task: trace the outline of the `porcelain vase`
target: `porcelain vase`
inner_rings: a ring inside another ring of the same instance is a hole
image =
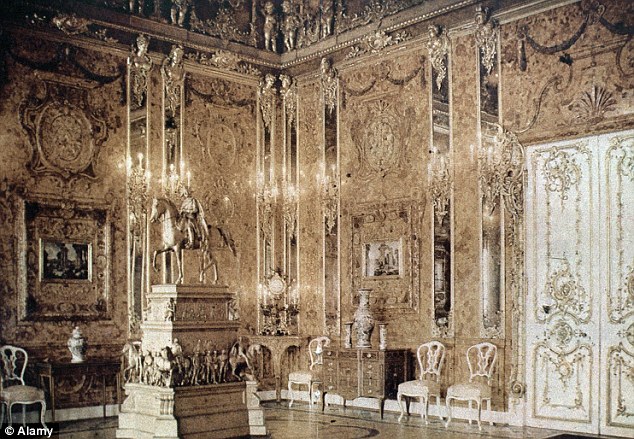
[[[85,338],[83,336],[79,327],[75,327],[72,332],[71,336],[68,340],[67,345],[72,356],[71,363],[79,363],[84,361],[87,346]]]
[[[372,315],[369,304],[369,296],[372,289],[362,288],[358,290],[359,296],[359,304],[354,316],[354,323],[357,336],[356,348],[371,348],[371,336],[375,325],[375,321]]]

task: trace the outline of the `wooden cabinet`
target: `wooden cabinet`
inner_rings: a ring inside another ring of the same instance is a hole
[[[369,397],[379,399],[381,416],[383,416],[383,407],[385,398],[396,399],[398,384],[408,380],[409,360],[409,351],[404,349],[400,350],[396,349],[383,351],[368,349],[325,349],[323,363],[323,372],[324,392],[338,394],[345,399],[353,399],[359,397]]]

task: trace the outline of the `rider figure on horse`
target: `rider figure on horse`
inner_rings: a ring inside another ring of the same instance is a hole
[[[197,248],[196,244],[202,240],[207,231],[207,224],[204,217],[204,212],[199,202],[191,193],[187,187],[183,185],[181,189],[181,194],[183,201],[180,208],[178,226],[180,230],[186,233],[187,237],[187,241],[183,247],[187,249]]]

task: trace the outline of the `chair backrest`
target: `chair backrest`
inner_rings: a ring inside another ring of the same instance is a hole
[[[328,337],[324,336],[320,336],[313,339],[309,342],[308,349],[309,347],[310,365],[309,367],[311,371],[315,365],[319,365],[323,364],[323,348],[329,346],[331,341]]]
[[[5,345],[0,348],[0,389],[6,385],[25,384],[23,379],[28,360],[28,353],[23,349],[15,346]]]
[[[417,350],[417,358],[420,370],[420,379],[423,380],[429,375],[437,381],[440,381],[440,376],[444,362],[446,349],[442,343],[436,341],[432,341],[420,345]]]
[[[472,382],[475,377],[482,377],[486,378],[488,385],[491,385],[492,376],[494,372],[497,359],[497,346],[488,342],[482,342],[468,348],[466,353],[470,376],[469,381]]]

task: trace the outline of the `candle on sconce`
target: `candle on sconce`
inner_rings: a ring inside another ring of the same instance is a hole
[[[187,174],[187,188],[190,189],[191,185],[191,173],[188,169]]]
[[[142,152],[139,152],[138,155],[138,160],[139,164],[138,165],[140,169],[142,169],[144,168],[143,164],[143,160],[144,156]]]

